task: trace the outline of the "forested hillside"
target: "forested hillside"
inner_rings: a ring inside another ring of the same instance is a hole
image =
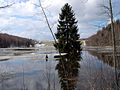
[[[29,39],[23,38],[16,36],[5,34],[0,33],[0,48],[4,48],[13,47],[27,47],[34,46],[34,42],[35,43],[33,40]]]
[[[86,44],[89,46],[107,46],[112,45],[112,38],[111,29],[111,25],[109,24],[108,26],[101,28],[103,29],[99,31],[94,35],[93,35],[87,39]],[[120,45],[120,20],[117,20],[114,24],[115,33],[116,45]]]

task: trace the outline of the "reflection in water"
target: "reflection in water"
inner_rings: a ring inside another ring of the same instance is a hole
[[[61,88],[64,90],[75,90],[77,78],[78,76],[80,66],[79,62],[81,58],[81,52],[74,51],[74,53],[70,53],[66,56],[60,58],[58,64],[56,66],[56,70],[58,70],[58,75],[60,79]]]
[[[112,53],[108,52],[110,53],[100,53],[92,52],[88,52],[91,54],[98,57],[98,59],[103,61],[103,62],[108,64],[113,67],[113,68],[115,68],[115,69],[114,74],[114,79],[113,80],[115,85],[114,86],[115,89],[118,90],[120,86],[119,83],[120,85],[119,80],[120,82],[120,71],[119,73],[120,67],[120,60],[119,62],[120,58],[119,53],[116,54],[116,63],[117,61],[116,69],[114,66],[114,63]]]
[[[112,53],[108,52],[110,53],[99,53],[93,52],[89,52],[91,55],[99,57],[97,58],[103,61],[103,62],[108,64],[113,67],[114,65],[114,63]],[[117,69],[119,69],[120,71],[120,57],[118,53],[116,57],[117,59]]]
[[[32,58],[18,59],[8,60],[9,61],[0,62],[0,75],[3,75],[2,72],[3,74],[6,70],[6,73],[8,73],[8,74],[4,74],[4,77],[0,77],[0,80],[2,80],[0,83],[0,90],[48,90],[49,86],[48,88],[48,79],[50,79],[49,81],[50,85],[51,83],[50,90],[54,90],[53,87],[54,73],[57,74],[57,71],[55,73],[55,68],[57,61],[53,60],[52,56],[48,56],[50,57],[48,61],[46,63],[45,57],[41,60],[37,60],[38,58],[33,58],[35,60],[32,60]],[[57,75],[55,77],[57,81],[55,81],[56,86],[58,89],[56,90],[60,90],[59,88],[58,79]],[[10,75],[11,74],[14,74],[14,77],[11,75],[11,78]],[[38,57],[41,58],[43,57]]]
[[[30,58],[18,58],[12,59],[5,61],[0,62],[0,90],[46,90],[115,90],[114,71],[112,62],[112,58],[109,57],[112,55],[106,54],[102,54],[90,52],[88,54],[88,51],[82,51],[82,55],[81,55],[80,51],[79,53],[76,52],[72,53],[72,52],[65,57],[60,58],[62,59],[57,60],[53,59],[54,55],[52,56],[48,55],[48,58],[45,56],[36,57]],[[117,69],[119,73],[119,65],[117,68]],[[82,60],[81,59],[82,56]]]

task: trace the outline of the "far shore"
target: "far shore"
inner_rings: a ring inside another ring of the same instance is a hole
[[[21,47],[7,48],[0,48],[0,50],[7,50],[20,51],[29,51],[27,52],[31,51],[42,50],[55,50],[55,48],[51,43],[49,44],[45,44],[45,46],[39,47],[26,47],[28,48],[24,47],[26,48]],[[83,51],[112,51],[113,49],[113,47],[111,46],[82,46]],[[120,46],[117,46],[116,49],[119,53],[120,50]]]
[[[38,47],[22,48],[17,47],[13,48],[0,48],[0,61],[9,60],[11,58],[18,58],[23,57],[21,58],[32,57],[38,57],[42,55],[43,56],[47,55],[45,54],[35,54],[35,52],[38,51],[47,51],[56,50],[53,45],[49,44],[50,45],[46,44],[44,45],[46,46]],[[112,53],[112,46],[82,46],[83,51],[90,51],[100,53]],[[120,46],[116,46],[118,47],[116,49],[119,54],[120,52]],[[48,54],[51,55],[53,54]],[[33,52],[34,54],[32,54]]]

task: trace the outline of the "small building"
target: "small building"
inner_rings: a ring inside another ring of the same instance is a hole
[[[81,41],[82,45],[82,46],[86,46],[86,39],[84,38],[85,39],[80,39],[77,41]]]

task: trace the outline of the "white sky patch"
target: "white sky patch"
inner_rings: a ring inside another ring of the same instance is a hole
[[[34,4],[35,4],[39,5],[38,0],[1,0],[0,2],[0,6],[13,3],[15,2],[16,3],[12,6],[8,8],[4,9],[0,9],[0,31],[1,29],[5,29],[5,30],[1,32],[6,33],[8,33],[14,35],[16,35],[28,38],[35,39],[42,41],[47,40],[53,40],[53,39],[50,32],[48,28],[43,14],[41,10],[41,8],[35,6]],[[107,16],[103,14],[104,10],[104,9],[100,7],[100,5],[107,4],[106,0],[83,0],[85,1],[81,0],[41,0],[44,8],[49,20],[54,33],[58,30],[56,29],[57,25],[57,22],[59,18],[59,13],[61,12],[61,8],[63,7],[65,3],[69,3],[72,6],[76,16],[75,17],[77,18],[78,22],[79,33],[81,37],[82,38],[86,38],[97,32],[97,28],[94,24],[100,25],[98,24],[100,23],[94,23],[97,21],[102,21],[108,23],[109,19],[109,17],[105,17]],[[113,2],[118,2],[113,4],[114,8],[113,10],[117,12],[120,12],[120,0],[116,0]]]

